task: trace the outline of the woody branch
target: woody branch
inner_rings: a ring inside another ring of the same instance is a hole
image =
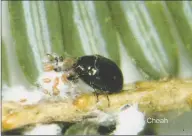
[[[105,95],[99,95],[99,103],[94,95],[83,95],[79,97],[75,100],[67,99],[65,101],[53,102],[47,101],[32,105],[27,105],[23,106],[18,103],[14,102],[3,101],[2,106],[2,125],[3,131],[12,129],[20,127],[26,125],[37,123],[48,123],[56,121],[71,122],[76,121],[80,121],[87,117],[89,117],[94,109],[98,109],[105,112],[111,112],[118,111],[123,105],[128,104],[138,104],[140,110],[146,114],[149,114],[155,112],[163,112],[173,110],[178,110],[182,111],[191,110],[192,104],[192,79],[167,79],[169,80],[153,81],[147,81],[137,82],[130,88],[117,94],[108,95],[110,103],[110,105],[108,108],[108,101]]]

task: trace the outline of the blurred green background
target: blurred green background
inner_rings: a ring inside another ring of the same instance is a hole
[[[60,55],[67,53],[73,56],[79,56],[93,54],[99,54],[114,60],[122,69],[126,83],[142,80],[160,79],[167,76],[172,77],[187,78],[192,76],[192,1],[109,1],[111,2],[101,1],[94,2],[92,1],[18,1],[2,1],[2,75],[3,85],[12,86],[21,84],[27,87],[34,84],[37,78],[42,71],[42,59],[46,53],[56,53]],[[192,133],[191,127],[183,129],[183,125],[178,126],[175,122],[176,128],[168,129],[175,125],[169,123],[155,126],[154,131],[159,134],[183,134]],[[185,125],[188,120],[185,120]]]

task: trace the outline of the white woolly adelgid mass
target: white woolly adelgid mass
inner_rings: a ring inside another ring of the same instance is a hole
[[[45,94],[39,90],[33,89],[35,90],[29,90],[22,86],[8,87],[4,86],[3,88],[2,95],[3,101],[11,101],[18,102],[23,105],[26,105],[38,103],[41,99],[42,100]],[[41,124],[37,125],[31,130],[24,132],[25,135],[55,135],[60,134],[61,130],[61,128],[56,124],[52,124],[46,125]]]
[[[47,125],[37,124],[39,125],[35,125],[37,126],[30,131],[28,131],[24,132],[24,135],[57,135],[61,134],[61,128],[56,124],[51,124]]]
[[[54,98],[63,97],[63,99],[66,95],[67,90],[69,87],[62,82],[60,81],[61,73],[51,71],[49,72],[43,72],[38,79],[38,83],[40,87],[34,87],[31,89],[25,88],[25,87],[21,85],[10,87],[4,85],[3,87],[2,96],[4,97],[2,97],[4,101],[13,101],[18,102],[23,105],[30,104],[34,104],[42,100],[56,96],[58,96]],[[58,78],[58,82],[57,86],[56,86],[58,90],[57,94],[58,95],[54,94],[54,87],[53,89],[54,83],[56,78]],[[45,79],[49,79],[51,81],[48,83],[44,82]]]
[[[53,71],[49,71],[51,72],[43,72],[41,76],[38,78],[38,82],[40,86],[40,88],[44,93],[47,97],[62,96],[60,97],[64,98],[66,97],[66,93],[69,88],[69,86],[64,84],[61,80],[62,76],[62,73]],[[58,84],[56,85],[53,84]]]
[[[10,87],[3,85],[2,97],[3,101],[11,101],[18,102],[23,105],[32,104],[34,104],[40,101],[43,97],[44,93],[39,91],[35,89],[33,90],[29,90],[25,88],[26,87],[20,85],[16,86]]]
[[[52,70],[48,72],[42,72],[37,81],[40,87],[33,87],[33,89],[28,89],[21,85],[10,87],[3,85],[3,89],[2,94],[3,101],[11,101],[18,102],[22,105],[26,105],[35,104],[46,99],[50,99],[57,100],[61,98],[65,98],[66,96],[66,91],[68,90],[69,86],[63,83],[61,80],[62,73],[56,72],[55,72]],[[27,135],[56,135],[61,134],[61,129],[59,125],[55,124],[43,125],[45,124],[38,124],[31,130],[25,131],[24,134]],[[58,92],[54,92],[54,85],[56,84],[55,88],[56,88]],[[57,81],[55,80],[58,79]],[[49,83],[48,81],[49,79]]]
[[[144,129],[145,123],[145,117],[143,113],[138,110],[138,105],[134,105],[132,106],[127,108],[123,110],[118,114],[117,121],[116,130],[112,133],[115,135],[137,135],[140,131]]]
[[[52,96],[52,89],[53,81],[47,84],[43,82],[44,77],[45,78],[49,78],[53,80],[56,78],[54,77],[60,77],[61,75],[60,73],[52,72],[43,72],[38,79],[39,83],[41,87],[42,88],[28,89],[23,86],[15,86],[11,87],[3,86],[2,97],[4,101],[11,101],[18,102],[22,105],[28,105],[37,103]],[[55,124],[43,125],[45,124],[38,124],[31,130],[25,131],[24,134],[27,135],[56,135],[61,134],[61,129],[59,125]],[[65,91],[68,87],[60,82],[57,87],[60,91],[60,93],[59,94],[64,97],[65,93],[64,93]],[[49,93],[46,93],[42,90],[47,89]],[[57,98],[56,96],[55,98]]]

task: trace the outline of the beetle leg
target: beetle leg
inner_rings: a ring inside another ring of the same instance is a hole
[[[99,97],[98,99],[99,95],[99,94],[94,92],[93,94],[96,96],[96,103],[100,102],[99,101]]]
[[[73,82],[73,83],[77,83],[78,81],[78,77],[79,79],[78,75],[74,74],[71,73],[67,78],[67,80],[69,80]]]
[[[96,103],[100,102],[99,101],[99,94],[98,93],[94,93],[94,94],[96,97]],[[110,101],[108,95],[106,94],[107,99],[108,103],[108,107],[110,107]]]
[[[110,107],[110,102],[109,97],[110,96],[106,95],[108,102],[108,107]]]
[[[96,102],[98,103],[99,102],[99,98],[98,98],[100,93],[99,92],[101,91],[97,90],[94,92],[94,94],[96,97]],[[106,93],[105,95],[107,99],[108,103],[108,107],[110,107],[110,102],[108,94]]]

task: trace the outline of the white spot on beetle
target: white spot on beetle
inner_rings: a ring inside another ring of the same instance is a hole
[[[97,71],[96,69],[92,68],[92,75],[95,75]]]
[[[83,67],[80,65],[78,65],[78,69],[79,68],[84,71],[84,67]]]

